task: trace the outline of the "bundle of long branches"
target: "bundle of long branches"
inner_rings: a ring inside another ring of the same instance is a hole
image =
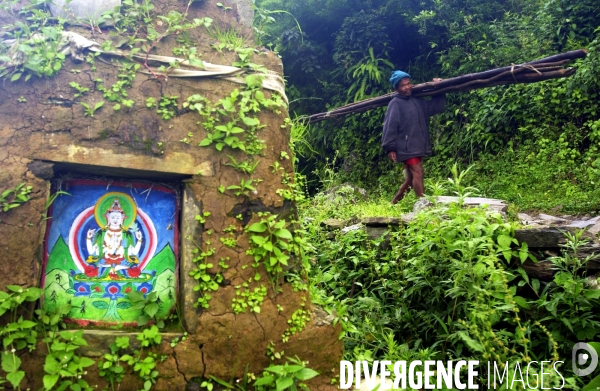
[[[581,49],[555,55],[530,62],[498,68],[478,73],[468,74],[435,82],[430,82],[414,85],[411,95],[417,97],[432,96],[452,92],[462,92],[480,88],[521,83],[531,83],[551,79],[566,77],[573,75],[577,71],[573,68],[564,68],[565,64],[574,59],[585,57],[587,53],[585,49]],[[306,122],[311,123],[366,111],[387,105],[394,96],[394,92],[346,105],[330,111],[311,115],[303,118]]]

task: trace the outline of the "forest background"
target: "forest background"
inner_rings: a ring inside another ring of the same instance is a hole
[[[446,111],[432,120],[431,129],[433,156],[423,166],[430,181],[447,178],[455,161],[464,168],[474,163],[470,182],[486,196],[507,199],[519,209],[541,209],[568,212],[587,212],[597,209],[600,193],[598,186],[600,179],[600,115],[598,111],[598,94],[600,87],[599,45],[600,41],[600,4],[594,0],[517,0],[511,1],[413,0],[255,0],[259,7],[256,20],[263,43],[277,51],[283,59],[291,112],[298,116],[322,112],[352,102],[390,92],[389,77],[392,70],[401,69],[411,74],[414,84],[429,81],[434,77],[446,78],[529,61],[573,49],[588,48],[588,57],[573,64],[579,71],[571,78],[524,85],[503,86],[450,95]],[[390,198],[401,182],[401,167],[392,165],[379,147],[385,107],[361,114],[314,124],[303,135],[312,148],[300,143],[297,148],[300,156],[298,171],[307,176],[309,191],[313,193],[322,186],[349,182]],[[276,23],[267,24],[267,16],[276,16]],[[265,10],[279,12],[266,14]]]
[[[574,49],[588,49],[587,57],[569,64],[578,70],[572,77],[535,83],[493,87],[448,95],[447,110],[430,121],[433,156],[424,162],[427,195],[464,195],[475,194],[509,201],[508,216],[459,204],[441,205],[419,212],[409,225],[398,227],[387,240],[370,238],[362,231],[334,232],[323,222],[332,218],[347,225],[367,216],[398,216],[411,210],[415,199],[413,193],[394,207],[389,202],[402,180],[402,166],[392,164],[380,148],[385,107],[339,119],[323,121],[307,127],[297,120],[292,128],[292,147],[296,156],[297,177],[309,196],[298,206],[308,247],[306,264],[312,301],[334,311],[342,326],[346,360],[463,360],[493,361],[511,367],[511,384],[498,385],[497,389],[531,389],[550,386],[532,381],[532,370],[525,382],[516,375],[518,365],[541,361],[560,362],[563,379],[553,375],[548,380],[556,389],[593,390],[600,386],[600,368],[584,378],[573,373],[572,347],[584,340],[600,353],[600,293],[597,276],[588,274],[587,265],[598,255],[582,256],[581,251],[589,242],[581,232],[568,234],[561,253],[544,259],[551,264],[552,278],[543,280],[526,274],[522,263],[542,260],[515,238],[518,211],[544,211],[553,214],[597,214],[600,209],[600,107],[600,3],[596,0],[293,0],[255,0],[257,39],[282,57],[292,118],[322,112],[350,103],[390,92],[389,76],[395,68],[411,73],[414,84],[522,63]],[[368,201],[350,187],[337,186],[347,182],[368,190]],[[488,383],[484,372],[478,382]]]

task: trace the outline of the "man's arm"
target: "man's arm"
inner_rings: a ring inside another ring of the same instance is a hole
[[[398,134],[398,114],[396,106],[392,104],[390,104],[387,109],[385,116],[383,129],[382,140],[382,147],[386,154],[394,161],[396,160],[390,156],[390,152],[394,152],[394,156],[395,158],[396,146],[396,141]]]

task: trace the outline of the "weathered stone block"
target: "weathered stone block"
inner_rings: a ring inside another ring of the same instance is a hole
[[[560,228],[552,227],[544,227],[542,228],[521,229],[515,230],[515,237],[520,243],[523,242],[527,243],[530,248],[558,248],[566,243],[567,239],[564,232],[568,232],[572,233],[575,232],[576,228],[564,227]]]
[[[392,217],[366,217],[361,219],[361,223],[369,227],[386,227],[390,225],[398,226],[402,220],[400,218]]]

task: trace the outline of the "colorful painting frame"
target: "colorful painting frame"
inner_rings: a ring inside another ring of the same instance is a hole
[[[180,206],[179,193],[175,187],[139,181],[121,181],[86,179],[60,180],[53,184],[52,193],[54,200],[49,210],[44,246],[41,286],[44,292],[40,307],[51,312],[67,302],[72,306],[67,320],[83,326],[91,325],[106,326],[136,326],[144,310],[133,308],[128,293],[135,291],[140,292],[145,299],[149,293],[156,292],[156,319],[164,318],[172,312],[177,304],[179,278],[179,220]]]

